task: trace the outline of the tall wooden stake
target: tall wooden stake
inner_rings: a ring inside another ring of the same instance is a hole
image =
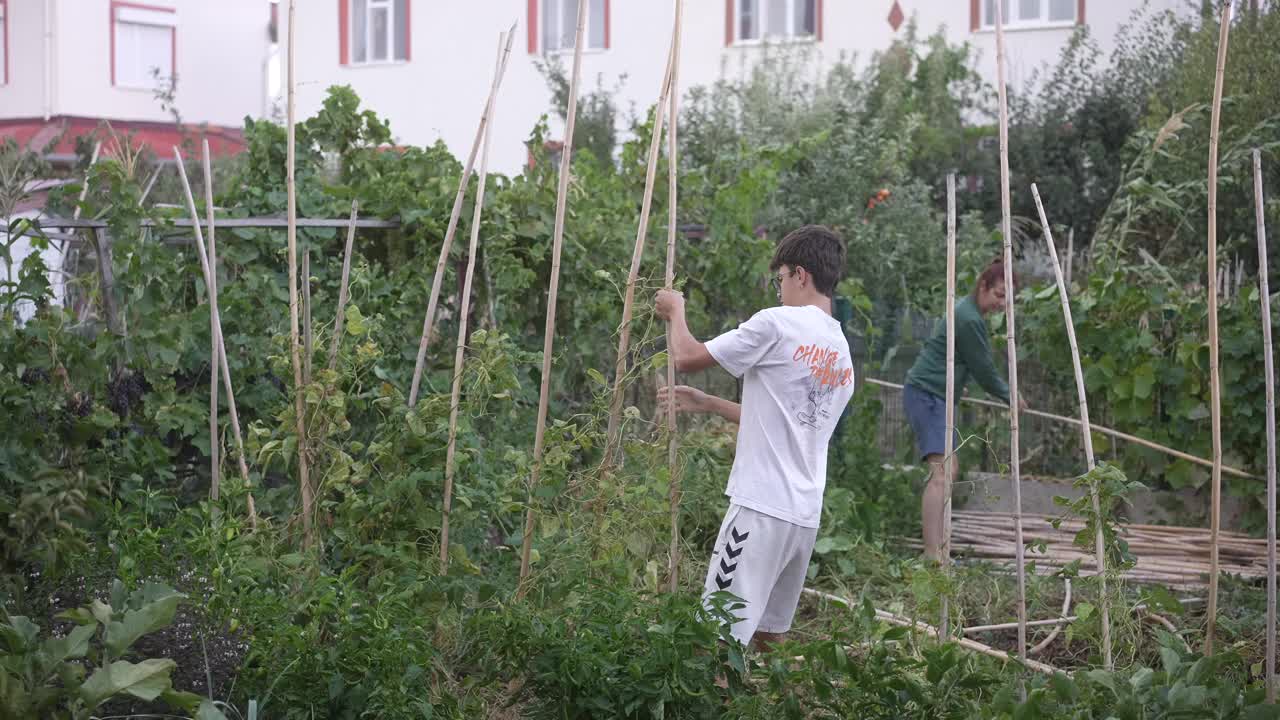
[[[242,481],[248,490],[250,483],[243,438],[233,391],[217,299],[215,295],[210,294],[211,302],[211,312],[218,342],[214,364],[220,367],[238,456],[238,466]],[[204,242],[200,218],[185,170],[182,157],[178,147],[173,146],[175,158],[192,222],[202,273],[208,291],[212,277],[209,256]],[[252,492],[248,492],[247,504],[251,525],[256,528],[257,518]]]
[[[467,188],[480,147],[490,120],[490,111],[503,78],[510,53],[515,25],[507,33],[507,42],[503,49],[499,69],[494,78],[477,129],[471,150],[461,176],[433,279],[409,393],[407,406],[414,407],[418,398],[428,344],[432,335],[438,302],[449,256],[458,225]]]
[[[548,410],[555,330],[561,255],[568,193],[572,170],[572,156],[576,123],[577,93],[588,12],[590,3],[586,0],[579,0],[573,62],[566,113],[565,137],[561,152],[557,193],[557,200],[553,230],[552,263],[548,291],[545,321],[540,392],[530,479],[527,496],[527,507],[522,542],[519,576],[521,582],[518,594],[522,597],[527,587],[524,581],[529,576],[533,534],[536,523],[534,504],[535,493],[539,484],[545,445],[545,433]]]
[[[956,242],[956,190],[954,173],[948,173],[947,178],[946,293],[945,316],[946,320],[945,428],[944,451],[944,497],[942,539],[940,553],[944,573],[950,573],[951,502],[954,477],[955,394],[954,379],[955,362]],[[942,595],[940,633],[943,638],[950,638],[949,617],[949,595]]]
[[[1256,148],[1253,152],[1253,164],[1256,228],[1259,258],[1258,271],[1262,326],[1265,376],[1267,453],[1267,559],[1268,566],[1266,640],[1266,685],[1268,703],[1274,703],[1276,698],[1275,682],[1277,590],[1277,556],[1276,523],[1277,487],[1275,404],[1275,389],[1266,234],[1264,215],[1265,210],[1260,151]]]
[[[1001,3],[995,2],[997,54],[997,81],[999,105],[1000,179],[1006,298],[1005,304],[1006,316],[1011,457],[1010,462],[1016,549],[1015,553],[1018,594],[1018,626],[1017,656],[1024,660],[1026,653],[1026,588],[1024,546],[1022,526],[1019,427],[1019,401],[1016,346],[1015,315],[1015,291],[1013,267],[1010,186],[1008,159],[1008,115],[1005,73],[1005,47]],[[1021,686],[1021,691],[1025,696],[1025,686]]]
[[[670,104],[668,138],[668,233],[665,275],[665,288],[674,289],[675,258],[678,215],[678,129],[679,73],[683,0],[676,0],[675,12],[676,16],[672,46]],[[679,509],[681,497],[681,482],[678,465],[678,428],[674,402],[669,402],[667,408],[670,526],[669,571],[669,591],[674,593],[678,588],[680,553]],[[674,358],[670,352],[672,345],[671,325],[669,321],[666,325],[666,337],[668,350],[666,382],[670,392],[674,392],[676,373]]]
[[[647,232],[658,159],[661,147],[662,129],[671,85],[677,27],[673,31],[672,44],[669,50],[662,86],[655,110],[641,210],[627,285],[625,290],[623,311],[620,329],[614,380],[608,418],[606,440],[603,456],[603,470],[606,474],[613,466],[614,457],[620,444],[620,425],[624,395],[622,386],[626,373],[628,349],[636,283],[638,278]]]
[[[350,271],[358,210],[358,201],[353,199],[349,227],[345,247],[338,302],[327,366],[329,370],[334,370],[336,366],[337,354],[340,346],[344,323],[345,306],[348,299]]]
[[[295,166],[295,79],[294,62],[295,0],[289,0],[288,15],[287,98],[287,158],[286,162],[288,274],[290,304],[291,356],[295,384],[293,388],[300,491],[303,508],[304,545],[309,547],[314,543],[313,522],[313,489],[310,482],[308,467],[309,444],[306,433],[303,367],[300,352],[298,273],[297,250],[297,220]]]
[[[1055,259],[1054,267],[1073,363],[1080,410],[1080,422],[1086,459],[1086,473],[1094,468],[1095,460],[1085,384],[1065,278],[1061,264],[1057,262],[1057,250],[1037,186],[1033,183],[1031,187],[1050,256]],[[1097,487],[1091,484],[1090,491],[1093,512],[1099,519],[1095,526],[1095,558],[1098,570],[1104,668],[1110,671],[1113,667],[1112,643],[1110,619],[1110,600],[1107,589],[1104,536],[1101,521],[1101,508]]]
[[[1213,655],[1215,645],[1219,581],[1219,543],[1221,504],[1222,449],[1221,444],[1221,408],[1219,364],[1216,212],[1217,192],[1219,125],[1231,12],[1231,2],[1222,2],[1220,6],[1220,31],[1210,131],[1208,181],[1208,278],[1209,350],[1212,442],[1210,564],[1211,574],[1207,610],[1207,622],[1205,638],[1205,655]]]
[[[1074,250],[1074,227],[1070,227],[1068,233],[1068,243],[1065,261],[1065,281],[1069,287],[1072,282],[1072,270]]]
[[[211,472],[210,497],[214,502],[218,501],[220,492],[220,440],[218,418],[218,390],[220,361],[218,351],[220,345],[219,328],[211,311],[210,316],[211,348],[210,397],[210,450]],[[213,198],[213,183],[208,142],[206,138],[203,142],[203,152],[202,159],[208,230],[207,246],[210,271],[208,286],[211,308],[217,297],[217,268],[215,230],[215,216]]]
[[[312,369],[314,341],[312,319],[311,288],[311,260],[312,250],[309,240],[302,253],[301,282],[302,315],[303,325],[303,362],[304,384],[310,385],[313,376]]]
[[[447,572],[449,554],[449,528],[453,483],[456,470],[456,440],[461,388],[464,371],[466,342],[468,338],[468,319],[487,176],[487,166],[492,133],[485,131],[478,181],[478,185],[471,226],[469,250],[459,316],[450,409],[450,418],[441,526],[440,547],[441,573]],[[504,32],[500,35],[498,57],[495,64],[495,82],[502,69],[503,55],[508,33]],[[491,127],[496,110],[496,100],[489,103],[487,124]]]

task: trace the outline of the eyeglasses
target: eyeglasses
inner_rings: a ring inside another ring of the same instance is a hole
[[[769,283],[771,288],[774,290],[777,295],[779,300],[781,300],[781,286],[784,278],[780,275],[775,275],[770,277]],[[794,277],[800,268],[796,268],[786,273],[786,277]]]

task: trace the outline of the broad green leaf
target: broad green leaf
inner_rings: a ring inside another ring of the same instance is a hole
[[[51,638],[45,641],[44,648],[48,661],[53,664],[60,663],[69,659],[83,658],[87,654],[89,647],[89,642],[98,629],[97,623],[90,625],[80,625],[71,630],[65,637],[57,638]]]
[[[138,609],[126,612],[122,621],[113,621],[108,624],[103,640],[104,646],[110,658],[118,658],[141,636],[167,626],[171,623],[175,614],[179,601],[187,596],[170,589],[166,595],[162,595]]]
[[[196,720],[227,720],[225,714],[216,706],[212,700],[204,699],[200,704],[198,711],[196,714]]]
[[[80,687],[80,696],[90,710],[95,708],[108,699],[117,694],[126,693],[143,700],[154,700],[171,687],[170,673],[177,666],[174,661],[167,659],[149,659],[137,664],[119,660],[96,670]]]

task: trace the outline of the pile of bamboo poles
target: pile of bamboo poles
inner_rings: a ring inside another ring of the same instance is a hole
[[[1138,583],[1158,584],[1181,589],[1201,588],[1207,584],[1210,571],[1210,530],[1205,528],[1135,524],[1119,524],[1120,533],[1137,559],[1136,566],[1122,573],[1125,579]],[[1022,519],[1024,540],[1029,546],[1025,558],[1040,570],[1055,571],[1079,560],[1082,574],[1096,572],[1096,555],[1073,544],[1075,536],[1085,525],[1079,521],[1062,521],[1056,529],[1047,515],[1024,514]],[[999,562],[1015,560],[1015,544],[1012,518],[1006,513],[955,511],[952,516],[952,549],[957,555]],[[1218,538],[1221,571],[1251,580],[1267,578],[1267,541],[1220,530]],[[1044,549],[1036,548],[1043,541]]]

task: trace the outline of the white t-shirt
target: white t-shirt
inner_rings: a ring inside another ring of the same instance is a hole
[[[848,345],[839,322],[819,308],[811,305],[799,307],[783,306],[762,310],[736,328],[705,343],[708,351],[720,366],[736,377],[743,377],[742,407],[736,454],[726,491],[732,502],[803,527],[818,528],[825,485],[828,441],[852,393],[854,380]]]

